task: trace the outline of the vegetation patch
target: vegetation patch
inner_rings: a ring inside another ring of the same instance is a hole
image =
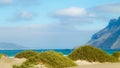
[[[113,56],[119,60],[120,60],[120,52],[115,52],[111,55]]]
[[[117,62],[118,60],[114,57],[108,54],[102,50],[98,48],[88,45],[84,45],[86,46],[82,46],[80,47],[75,49],[68,57],[72,59],[73,60],[86,60],[90,62],[102,62],[100,63],[107,62]]]
[[[26,50],[24,51],[19,53],[14,57],[17,58],[26,58],[27,59],[38,54],[38,52],[30,50]]]
[[[20,66],[13,66],[13,68],[30,68],[34,66],[35,65],[40,64],[44,64],[46,67],[51,68],[63,68],[67,67],[76,66],[76,64],[69,58],[64,56],[60,53],[59,53],[52,51],[45,51],[47,52],[43,52],[37,55],[30,58]]]
[[[0,60],[2,56],[8,56],[4,54],[0,54]]]

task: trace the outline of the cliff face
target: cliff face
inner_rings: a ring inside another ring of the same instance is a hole
[[[93,35],[91,39],[87,44],[90,44],[99,48],[104,49],[120,49],[120,16],[118,19],[114,19],[110,20],[109,24],[107,25],[109,26],[107,26],[103,29],[97,33]]]

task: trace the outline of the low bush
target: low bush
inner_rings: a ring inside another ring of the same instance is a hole
[[[2,56],[6,56],[8,55],[2,54],[0,54],[0,59]]]
[[[64,56],[60,53],[59,53],[52,51],[45,51],[47,52],[43,52],[35,56],[30,58],[20,66],[15,66],[12,68],[29,68],[35,65],[40,64],[44,64],[46,67],[51,68],[61,68],[75,66],[77,65],[69,58]]]
[[[26,58],[27,59],[38,54],[38,52],[30,50],[26,50],[26,51],[21,52],[16,55],[15,58]]]
[[[75,49],[68,57],[72,59],[73,60],[86,60],[90,62],[102,62],[100,63],[105,62],[117,62],[118,60],[112,56],[108,54],[102,50],[98,48],[88,45],[84,45],[86,46],[82,46],[80,47]]]
[[[120,56],[120,52],[115,52],[111,55],[113,56],[119,60]]]

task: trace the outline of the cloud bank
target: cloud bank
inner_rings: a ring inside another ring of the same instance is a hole
[[[89,31],[90,32],[86,31],[80,31],[72,30],[68,28],[64,27],[65,28],[61,27],[61,28],[57,26],[53,26],[41,25],[38,24],[34,25],[25,26],[17,27],[6,27],[8,28],[2,27],[4,28],[0,27],[0,34],[1,32],[0,37],[1,37],[0,41],[3,42],[8,42],[17,43],[17,44],[32,48],[40,48],[47,49],[47,48],[51,49],[55,49],[56,47],[59,48],[74,48],[80,44],[84,44],[86,41],[87,38],[88,40],[89,39],[91,35],[92,35],[94,31],[93,32]],[[87,35],[86,36],[86,39],[83,37],[83,35]],[[80,38],[84,38],[84,39],[80,39]]]
[[[83,23],[85,23],[92,22],[95,16],[94,14],[90,13],[84,8],[75,7],[71,7],[69,8],[57,10],[53,15],[53,18],[55,18],[59,19],[59,21],[66,24],[77,25]]]
[[[97,12],[106,13],[109,14],[107,13],[112,14],[120,14],[120,3],[115,3],[111,4],[107,4],[99,6],[97,6],[90,9],[93,10],[93,11],[99,13]]]
[[[63,24],[67,25],[71,25],[73,26],[78,25],[76,26],[80,25],[85,24],[90,24],[94,23],[98,21],[104,22],[108,22],[110,20],[108,19],[115,18],[119,17],[120,13],[120,8],[119,10],[120,6],[120,3],[115,3],[113,4],[107,4],[94,7],[88,8],[73,7],[66,8],[58,10],[53,13],[52,17],[56,19]]]

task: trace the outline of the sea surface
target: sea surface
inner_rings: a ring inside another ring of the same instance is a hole
[[[35,51],[39,52],[43,52],[49,50],[53,50],[54,51],[63,53],[63,55],[67,55],[71,53],[74,49],[32,49]],[[23,51],[25,50],[0,50],[0,54],[5,54],[9,56],[9,57],[13,57],[18,53]],[[111,54],[117,51],[119,51],[120,53],[120,50],[103,50],[105,51],[109,54]]]

